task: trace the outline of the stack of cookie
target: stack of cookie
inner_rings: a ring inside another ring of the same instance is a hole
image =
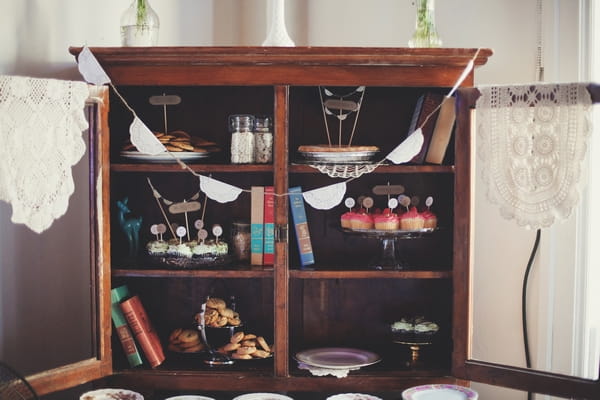
[[[262,359],[270,357],[273,352],[272,346],[268,345],[266,341],[262,336],[258,336],[254,334],[246,334],[240,331],[232,335],[230,342],[218,349],[219,352],[226,354],[235,359],[247,360],[254,359]]]
[[[167,133],[161,132],[152,132],[155,136],[165,147],[169,152],[193,152],[200,153],[217,152],[221,150],[216,143],[197,136],[192,136],[184,130],[175,130]],[[136,151],[135,147],[131,142],[127,142],[122,149],[124,151]]]
[[[238,313],[227,307],[224,300],[216,297],[212,297],[207,300],[204,318],[206,327],[221,327],[230,326],[237,327],[241,325],[240,317]],[[196,316],[196,322],[200,323],[201,314],[199,312]]]
[[[181,328],[176,328],[178,329],[173,330],[169,337],[168,349],[175,352],[182,352],[187,353],[198,352],[204,349],[204,345],[201,341],[199,333],[197,330]]]

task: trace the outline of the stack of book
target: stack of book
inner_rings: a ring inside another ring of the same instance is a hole
[[[409,135],[421,126],[424,139],[423,145],[420,152],[414,156],[411,162],[417,164],[429,163],[432,164],[442,164],[447,150],[454,127],[455,117],[455,98],[432,92],[426,92],[418,98],[410,125],[407,134]]]
[[[154,368],[160,365],[165,359],[164,351],[157,333],[152,325],[139,297],[137,295],[131,296],[127,286],[125,285],[111,289],[112,319],[118,336],[128,361],[131,367],[135,367],[142,364],[142,353],[150,366]],[[138,348],[138,344],[141,351]]]
[[[273,265],[275,245],[274,240],[274,191],[272,186],[252,186],[251,189],[251,265]],[[303,267],[315,263],[302,194],[300,187],[289,188],[289,198],[291,210],[300,256],[300,262]]]

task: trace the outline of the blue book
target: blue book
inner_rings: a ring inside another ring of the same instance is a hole
[[[302,267],[310,265],[315,263],[306,214],[303,196],[301,187],[293,187],[289,189],[289,198],[292,217],[296,234],[301,263]]]

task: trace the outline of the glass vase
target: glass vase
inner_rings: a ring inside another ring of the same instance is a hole
[[[121,18],[121,40],[122,46],[154,46],[158,43],[159,20],[157,13],[152,8],[147,0],[133,0],[130,6],[123,14]]]
[[[414,33],[408,44],[411,47],[442,47],[442,42],[437,33],[435,22],[435,0],[415,0],[417,10],[416,21],[416,28]]]

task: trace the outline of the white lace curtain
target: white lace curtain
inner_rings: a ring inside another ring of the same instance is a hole
[[[482,167],[482,175],[488,199],[499,206],[501,215],[507,219],[515,219],[518,225],[533,229],[548,227],[557,219],[567,219],[578,200],[581,170],[581,163],[585,156],[588,136],[591,131],[591,97],[584,84],[540,84],[534,85],[478,87],[481,94],[476,104],[477,150]]]
[[[50,227],[54,220],[62,216],[67,210],[69,198],[75,188],[70,168],[79,161],[85,152],[85,144],[81,134],[88,126],[84,112],[85,102],[89,95],[88,84],[79,82],[0,75],[0,199],[12,205],[12,222],[24,224],[34,231],[39,233]]]

